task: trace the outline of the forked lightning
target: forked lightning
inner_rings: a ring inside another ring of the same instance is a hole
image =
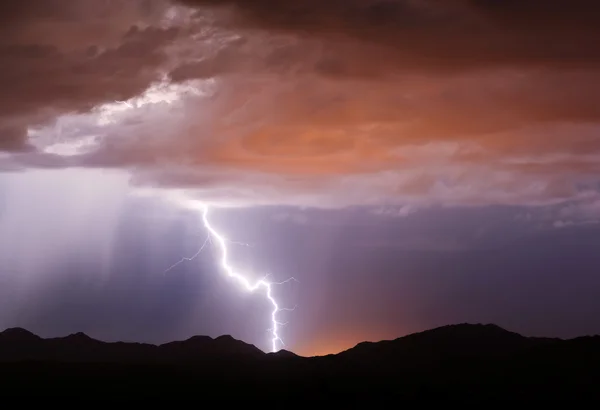
[[[285,324],[277,321],[277,314],[282,311],[293,311],[295,308],[281,308],[272,293],[272,287],[275,285],[280,285],[297,280],[293,277],[282,282],[270,282],[266,280],[267,276],[253,283],[243,274],[232,267],[229,261],[227,241],[222,235],[213,228],[208,218],[209,207],[202,203],[191,203],[188,200],[188,205],[192,205],[192,208],[197,209],[201,212],[203,225],[209,234],[207,239],[199,250],[191,257],[187,258],[183,258],[178,262],[167,269],[166,272],[172,269],[180,263],[192,260],[196,258],[204,248],[209,241],[216,242],[221,254],[220,263],[220,267],[229,277],[234,279],[244,287],[248,291],[264,290],[266,297],[274,308],[271,312],[271,320],[272,326],[269,330],[272,335],[272,352],[278,351],[278,344],[285,345],[278,332],[279,328]]]

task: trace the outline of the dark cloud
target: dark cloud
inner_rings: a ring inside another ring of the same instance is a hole
[[[233,203],[279,203],[324,206],[396,202],[480,204],[501,203],[536,204],[579,199],[581,184],[593,181],[600,153],[600,73],[598,65],[598,8],[595,2],[446,0],[220,1],[203,0],[112,2],[89,2],[65,2],[55,9],[45,3],[38,9],[3,5],[13,16],[5,27],[0,45],[0,84],[5,92],[0,99],[0,124],[12,134],[5,133],[5,149],[27,142],[41,147],[61,139],[97,138],[90,151],[66,159],[57,154],[20,154],[4,162],[3,168],[35,166],[53,167],[68,166],[124,168],[133,173],[133,182],[160,187],[195,189],[200,197]]]
[[[593,0],[557,1],[526,0],[522,1],[467,0],[334,0],[330,1],[310,0],[230,0],[179,0],[184,4],[201,7],[222,7],[233,11],[230,23],[237,27],[247,27],[314,37],[333,41],[351,40],[355,49],[368,46],[372,49],[362,51],[375,58],[379,53],[380,63],[390,57],[398,69],[464,70],[503,66],[526,66],[587,67],[599,64],[600,54],[595,44],[600,32],[597,23],[600,12],[600,6]]]
[[[26,131],[24,128],[17,126],[3,125],[5,126],[0,127],[0,150],[12,152],[16,152],[25,151],[31,148],[28,144]]]
[[[0,129],[10,128],[12,133],[2,132],[0,146],[9,148],[15,145],[15,135],[25,136],[27,126],[43,123],[69,112],[86,112],[98,105],[110,101],[127,99],[140,93],[160,77],[160,69],[167,59],[162,48],[177,36],[177,29],[156,27],[148,24],[157,21],[149,2],[141,1],[126,2],[120,1],[107,2],[77,1],[30,1],[10,2],[1,6],[2,24],[0,30],[0,87],[3,91],[0,97]]]
[[[143,30],[133,29],[124,35],[122,44],[116,48],[107,50],[91,55],[86,50],[70,53],[64,53],[53,47],[36,45],[6,47],[0,50],[4,63],[0,71],[1,85],[8,95],[14,96],[9,101],[3,100],[0,109],[5,116],[17,116],[50,109],[60,113],[72,111],[87,111],[101,103],[130,98],[142,92],[150,82],[157,79],[157,68],[167,60],[161,53],[161,47],[178,33],[174,30],[148,29]]]

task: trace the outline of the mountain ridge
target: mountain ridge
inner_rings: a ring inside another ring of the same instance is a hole
[[[482,398],[489,401],[500,398],[535,399],[582,397],[600,398],[597,382],[600,365],[600,336],[583,336],[571,339],[561,339],[526,337],[491,324],[461,324],[444,326],[386,341],[361,343],[343,352],[324,356],[302,357],[286,350],[267,354],[254,346],[227,335],[219,337],[197,336],[158,345],[126,342],[101,342],[81,333],[55,338],[43,339],[26,330],[13,328],[0,333],[0,383],[5,391],[26,394],[33,392],[70,397],[183,397],[197,398],[199,394],[209,399],[238,398],[257,400],[280,398],[301,398],[322,399],[334,397],[371,399],[375,395],[404,399],[453,398]]]
[[[367,353],[371,350],[397,349],[401,347],[407,348],[411,343],[422,348],[425,344],[430,348],[456,348],[456,344],[482,349],[483,343],[491,350],[498,346],[487,346],[487,344],[494,343],[502,345],[505,350],[510,344],[510,350],[547,343],[553,343],[564,342],[587,338],[600,341],[600,335],[589,335],[568,339],[537,337],[527,337],[493,324],[469,323],[461,323],[441,326],[427,330],[413,333],[393,339],[374,342],[370,341],[361,342],[341,352],[319,356],[301,356],[293,352],[283,349],[277,352],[264,352],[255,346],[234,338],[230,335],[221,335],[215,338],[203,335],[195,335],[183,340],[177,340],[160,344],[136,342],[113,341],[109,342],[95,339],[82,332],[77,332],[61,337],[43,338],[25,329],[17,327],[8,328],[0,333],[0,362],[6,361],[2,351],[8,343],[20,343],[24,342],[43,344],[58,346],[62,343],[114,347],[124,347],[129,349],[140,348],[152,349],[156,354],[161,350],[184,349],[190,351],[196,349],[203,349],[217,356],[235,355],[234,351],[240,356],[261,356],[311,358],[344,356]],[[471,342],[475,342],[476,346],[471,346]]]

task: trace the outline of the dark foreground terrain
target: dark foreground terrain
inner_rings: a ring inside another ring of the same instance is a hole
[[[19,395],[23,397],[52,396],[99,398],[153,398],[210,400],[215,399],[259,400],[282,406],[296,403],[288,399],[331,398],[343,406],[342,399],[385,399],[485,399],[487,403],[507,399],[560,399],[578,400],[600,398],[600,336],[579,338],[568,340],[524,337],[492,325],[475,325],[464,324],[443,327],[389,341],[362,343],[342,353],[323,357],[306,358],[284,351],[268,355],[253,346],[226,336],[214,339],[199,336],[158,346],[132,343],[105,343],[90,338],[83,334],[75,334],[63,338],[43,339],[23,329],[8,329],[0,334],[0,389],[3,396]],[[273,401],[285,397],[288,401]]]

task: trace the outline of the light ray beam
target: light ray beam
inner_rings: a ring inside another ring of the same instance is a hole
[[[191,257],[182,259],[167,269],[165,273],[172,269],[176,266],[185,261],[190,261],[196,258],[204,248],[208,242],[216,242],[221,253],[220,264],[220,268],[225,272],[227,276],[234,279],[244,287],[248,291],[253,292],[259,289],[264,290],[265,297],[271,304],[273,308],[271,312],[271,322],[272,326],[269,330],[272,335],[271,343],[272,345],[272,352],[278,352],[278,344],[285,345],[278,332],[279,328],[287,323],[277,321],[277,314],[282,311],[293,311],[297,307],[291,308],[284,308],[280,307],[272,292],[272,287],[276,285],[282,285],[294,281],[298,282],[298,280],[292,277],[282,282],[270,282],[266,280],[269,274],[257,281],[253,283],[243,274],[238,271],[230,264],[227,243],[232,242],[225,239],[211,224],[208,218],[208,206],[198,202],[194,208],[201,211],[203,225],[209,234],[201,248]],[[248,246],[247,244],[242,244]]]

